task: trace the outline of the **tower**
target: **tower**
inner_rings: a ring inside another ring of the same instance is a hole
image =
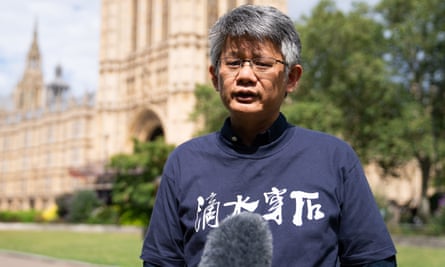
[[[46,100],[46,106],[50,106],[64,102],[65,99],[66,101],[66,94],[69,88],[68,84],[62,79],[62,69],[60,65],[56,67],[55,72],[55,77],[53,81],[47,85]]]
[[[25,112],[37,109],[43,107],[44,103],[44,84],[42,71],[41,66],[41,56],[38,41],[37,23],[36,22],[34,30],[32,43],[27,55],[26,63],[24,72],[22,78],[17,85],[13,93],[14,97],[14,105],[16,110],[19,111]]]
[[[162,134],[168,143],[178,144],[191,138],[195,132],[196,124],[189,119],[195,103],[194,91],[197,84],[210,84],[208,73],[208,30],[217,18],[229,10],[243,4],[255,4],[272,5],[284,11],[286,7],[286,0],[125,0],[102,0],[102,19],[99,64],[99,87],[96,95],[97,121],[96,125],[98,129],[95,143],[104,156],[124,151],[129,152],[132,138],[149,141]]]

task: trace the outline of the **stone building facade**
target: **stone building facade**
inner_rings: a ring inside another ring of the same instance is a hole
[[[132,138],[148,141],[162,135],[168,143],[179,144],[192,137],[197,127],[190,119],[190,113],[193,109],[195,101],[193,92],[197,84],[209,83],[207,69],[209,64],[207,37],[208,29],[220,15],[237,6],[244,4],[263,4],[272,5],[286,12],[287,0],[102,0],[99,63],[99,84],[94,96],[87,95],[81,99],[68,99],[69,87],[63,80],[61,67],[57,67],[54,80],[45,85],[41,67],[41,55],[39,49],[37,29],[35,29],[23,76],[14,91],[13,100],[14,107],[12,111],[0,110],[0,210],[22,210],[33,209],[42,210],[54,204],[56,197],[79,189],[94,188],[96,178],[103,173],[108,158],[113,154],[132,151]]]
[[[194,90],[197,84],[209,83],[208,70],[209,61],[208,56],[207,34],[210,27],[220,15],[241,4],[266,4],[275,6],[286,12],[287,0],[178,0],[174,1],[152,0],[133,0],[129,1],[113,0],[103,0],[102,5],[102,24],[100,50],[100,77],[96,100],[98,130],[95,135],[95,145],[99,151],[107,151],[112,154],[121,151],[129,151],[131,144],[130,135],[143,140],[151,140],[158,135],[164,135],[167,142],[178,144],[190,138],[196,130],[190,116],[194,106]]]
[[[69,173],[70,169],[86,165],[94,156],[91,149],[92,145],[92,139],[90,133],[94,120],[95,109],[92,96],[87,96],[83,99],[77,100],[67,98],[68,85],[63,81],[61,67],[57,67],[54,80],[45,86],[41,66],[41,54],[39,49],[37,29],[35,29],[31,46],[27,56],[25,69],[22,77],[13,92],[13,111],[3,111],[0,116],[0,210],[12,210],[43,209],[54,203],[55,196],[85,187],[89,183],[84,179],[73,178]]]

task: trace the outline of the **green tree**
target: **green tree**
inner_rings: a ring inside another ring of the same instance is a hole
[[[196,103],[195,106],[194,111],[191,116],[193,121],[200,123],[203,127],[195,134],[199,135],[216,131],[220,129],[224,120],[228,116],[228,112],[221,102],[219,95],[212,86],[208,85],[201,85],[196,85],[195,92]]]
[[[410,95],[413,103],[410,104],[414,111],[405,113],[414,120],[409,123],[401,126],[410,139],[407,145],[410,149],[409,155],[416,159],[422,171],[422,193],[423,199],[422,214],[429,215],[429,209],[426,199],[427,190],[433,177],[444,179],[445,137],[445,17],[445,2],[441,0],[385,0],[380,3],[377,9],[381,15],[382,23],[386,30],[386,36],[390,44],[388,51],[387,59],[395,74],[395,80],[399,82]]]
[[[284,110],[291,122],[305,127],[328,132],[340,136],[352,145],[364,162],[377,161],[384,169],[388,170],[406,160],[394,135],[399,132],[395,128],[402,117],[403,103],[401,101],[403,92],[391,80],[391,76],[383,59],[386,51],[386,43],[383,27],[375,21],[368,6],[364,4],[357,4],[350,13],[345,13],[339,10],[333,1],[323,0],[314,8],[310,17],[306,17],[297,28],[301,35],[303,47],[302,59],[304,71],[300,85],[295,94],[291,94],[287,104]]]
[[[143,226],[148,225],[152,209],[154,204],[157,188],[162,170],[170,152],[173,150],[174,146],[166,144],[162,139],[158,139],[152,142],[141,142],[134,139],[134,148],[132,154],[118,154],[112,157],[110,161],[110,166],[115,175],[115,179],[112,190],[112,198],[113,204],[117,205],[119,209],[120,222],[125,224],[129,222]]]

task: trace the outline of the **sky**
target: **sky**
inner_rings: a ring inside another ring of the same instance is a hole
[[[32,41],[34,28],[37,27],[38,39],[41,55],[43,74],[45,85],[54,79],[56,66],[61,64],[63,71],[63,78],[69,83],[71,95],[78,97],[87,92],[95,92],[98,85],[98,57],[100,25],[100,0],[0,0],[0,10],[2,10],[0,18],[0,98],[10,96],[14,88],[22,77],[25,66],[27,53]],[[296,20],[304,14],[309,15],[312,8],[317,4],[319,0],[288,0],[288,12],[291,17]],[[336,0],[338,7],[346,10],[353,0]],[[378,0],[366,0],[372,5]]]

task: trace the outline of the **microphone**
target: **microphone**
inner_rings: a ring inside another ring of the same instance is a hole
[[[273,248],[272,241],[272,235],[267,222],[261,215],[255,213],[243,212],[243,213],[232,215],[223,220],[218,228],[213,229],[208,235],[201,259],[198,267],[270,267],[272,263],[272,253]]]

